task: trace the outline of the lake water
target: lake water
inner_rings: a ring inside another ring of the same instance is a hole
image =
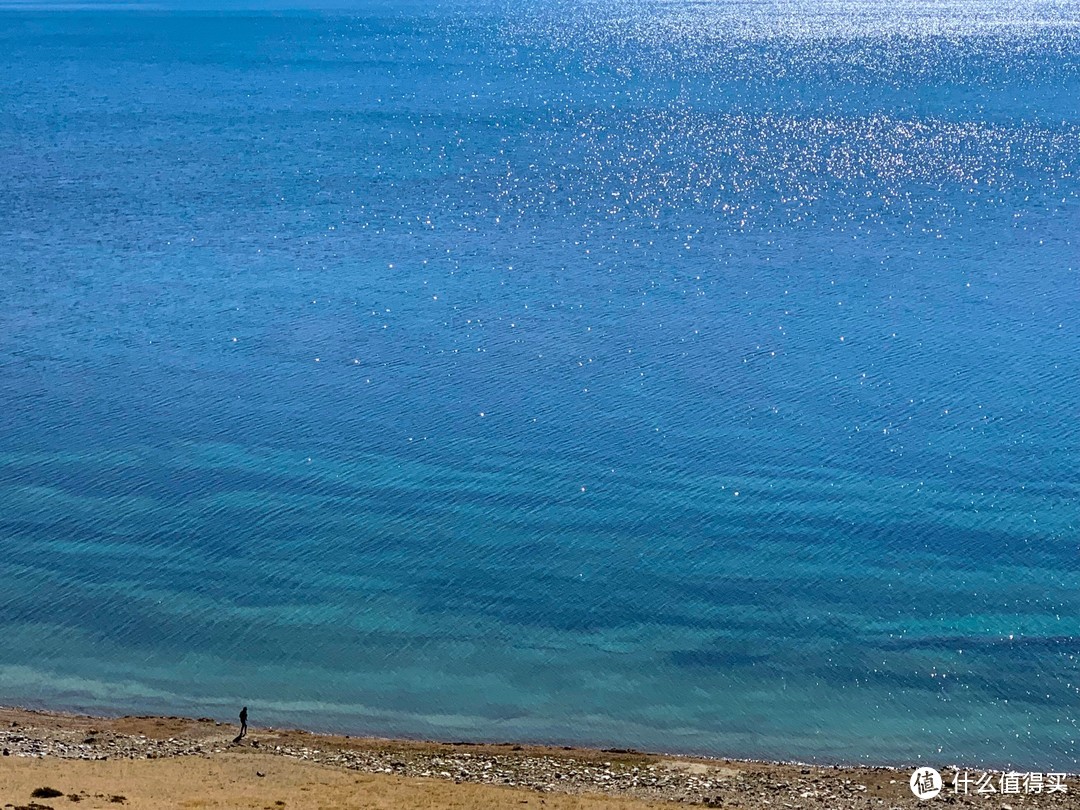
[[[253,723],[440,739],[542,741],[825,762],[964,764],[1076,770],[1080,676],[1080,198],[1080,3],[704,1],[646,0],[358,2],[297,10],[6,3],[0,17],[0,703],[84,710],[234,716],[247,703]]]

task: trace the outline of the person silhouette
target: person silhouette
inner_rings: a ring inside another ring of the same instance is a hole
[[[248,710],[246,706],[244,706],[239,713],[239,717],[241,724],[240,733],[237,738],[238,740],[246,736],[248,728],[247,726],[248,714]]]

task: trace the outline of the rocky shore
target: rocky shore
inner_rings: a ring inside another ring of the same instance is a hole
[[[152,717],[100,718],[0,708],[0,748],[4,757],[105,762],[241,755],[282,758],[368,774],[494,786],[550,795],[601,795],[631,798],[650,803],[684,803],[704,806],[782,810],[865,808],[869,810],[913,807],[924,804],[909,789],[910,770],[857,767],[821,767],[791,764],[665,757],[624,750],[597,750],[511,745],[483,745],[362,739],[256,727],[239,743],[234,742],[235,728],[208,718]],[[1067,779],[1065,792],[960,793],[952,789],[953,769],[944,769],[945,789],[931,801],[1001,810],[1042,807],[1080,808],[1080,780]],[[3,782],[5,760],[0,760],[0,788]]]

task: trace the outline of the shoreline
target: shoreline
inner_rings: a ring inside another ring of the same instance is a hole
[[[403,734],[390,736],[379,733],[355,733],[333,730],[317,725],[258,725],[250,728],[276,734],[299,733],[327,740],[363,741],[403,745],[438,745],[468,748],[477,747],[501,748],[516,747],[531,750],[572,751],[593,754],[624,754],[664,759],[732,763],[769,766],[787,766],[827,770],[884,770],[909,774],[916,768],[930,765],[940,769],[1003,773],[1015,767],[1012,763],[1000,764],[974,764],[962,761],[948,761],[943,757],[936,760],[895,762],[830,759],[803,760],[796,758],[771,758],[767,756],[714,754],[691,750],[639,748],[617,744],[577,742],[572,739],[537,740],[524,737],[466,739]],[[239,728],[238,718],[223,720],[216,716],[154,713],[136,713],[137,708],[75,707],[56,708],[46,703],[14,704],[0,703],[0,733],[6,728],[6,713],[19,713],[57,720],[94,720],[104,723],[126,720],[163,720],[213,723],[220,728]],[[1067,770],[1066,774],[1080,783],[1080,770]]]
[[[521,803],[540,796],[546,806],[584,807],[597,800],[611,807],[642,808],[681,804],[788,810],[915,807],[924,804],[909,791],[910,769],[890,766],[822,765],[659,754],[617,748],[601,749],[507,743],[444,742],[371,738],[252,726],[244,740],[235,741],[239,726],[207,718],[149,715],[106,717],[35,709],[0,707],[0,806],[33,807],[27,785],[67,779],[68,784],[54,788],[69,798],[39,808],[80,801],[79,807],[116,806],[111,797],[122,796],[150,808],[157,799],[172,800],[177,789],[204,790],[203,802],[228,790],[287,794],[318,789],[300,783],[329,779],[324,789],[334,794],[363,783],[366,796],[372,789],[414,795],[388,798],[389,807],[421,803],[431,807],[495,807],[509,803],[506,791],[512,791]],[[1080,808],[1080,782],[1070,777],[1067,792],[1006,795],[953,794],[950,785],[956,769],[936,762],[947,786],[938,799],[980,807],[1039,807]],[[207,778],[181,780],[179,786],[165,787],[173,771],[190,773],[204,769]],[[92,791],[74,784],[81,778],[88,784],[114,784],[107,790]],[[324,806],[357,806],[344,799]],[[1002,773],[988,769],[970,769],[972,773]],[[249,806],[232,800],[218,806]]]

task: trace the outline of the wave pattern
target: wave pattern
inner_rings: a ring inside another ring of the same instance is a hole
[[[252,705],[261,721],[379,734],[575,742],[758,757],[902,763],[921,759],[1075,770],[1077,670],[1080,341],[1076,327],[1080,52],[1075,4],[755,4],[603,2],[573,4],[371,6],[296,14],[0,10],[0,152],[0,550],[0,663],[5,701],[89,709],[233,715],[233,705]]]

